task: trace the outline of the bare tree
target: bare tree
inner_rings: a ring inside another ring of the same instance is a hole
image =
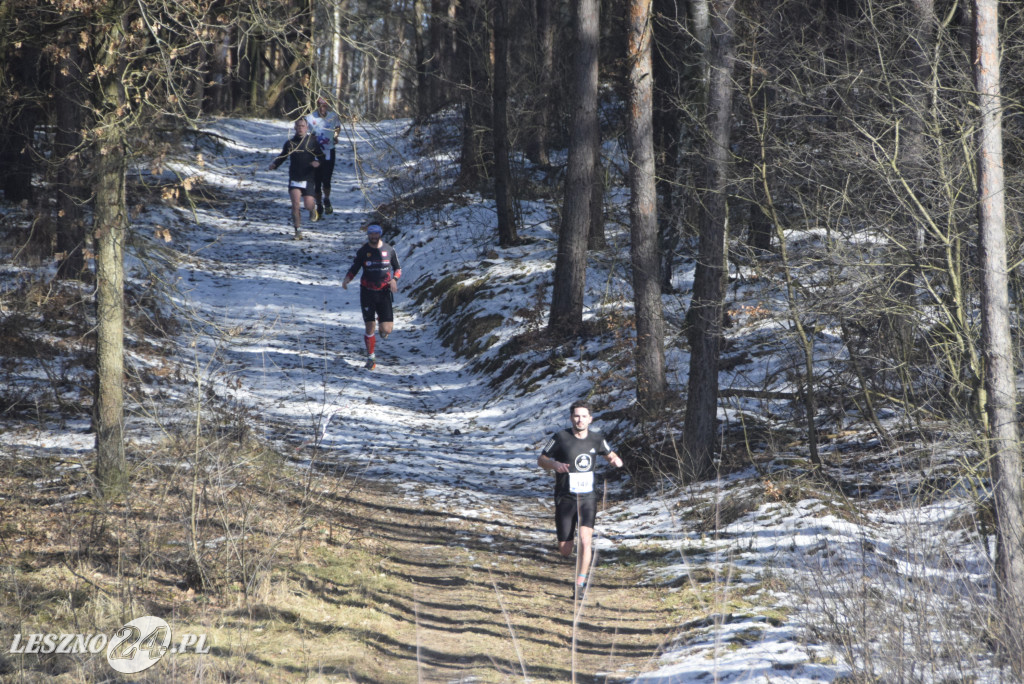
[[[628,131],[630,189],[631,255],[637,341],[635,355],[638,405],[647,416],[657,412],[665,390],[664,324],[662,308],[654,154],[651,43],[652,37],[651,0],[632,0],[628,8],[629,28],[627,52],[630,85]]]
[[[595,152],[600,133],[597,114],[599,15],[599,0],[578,0],[575,22],[576,52],[574,75],[575,107],[570,142],[564,205],[560,229],[548,329],[555,337],[564,337],[575,333],[582,326],[583,296],[585,287],[587,242],[592,218],[592,197],[596,165]]]
[[[979,100],[980,120],[978,131],[979,256],[981,269],[982,342],[985,358],[985,383],[987,398],[988,436],[992,459],[992,478],[997,524],[997,576],[1002,623],[1002,647],[1017,677],[1024,676],[1024,637],[1021,633],[1024,603],[1024,492],[1022,488],[1021,451],[1016,415],[1017,403],[1008,290],[1002,135],[1002,104],[1000,92],[1000,56],[997,0],[974,0],[976,47],[974,73]]]
[[[735,0],[711,0],[711,41],[709,54],[710,74],[707,119],[706,176],[704,188],[701,192],[702,205],[698,257],[689,316],[691,326],[689,332],[691,354],[683,441],[686,463],[684,467],[689,476],[698,477],[710,471],[717,431],[718,375],[726,276],[727,190],[729,175],[731,125],[733,89]]]

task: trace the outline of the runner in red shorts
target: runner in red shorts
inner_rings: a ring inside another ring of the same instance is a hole
[[[348,285],[362,269],[363,274],[360,283],[360,301],[365,327],[365,343],[367,356],[366,369],[376,368],[375,345],[376,341],[375,328],[379,321],[381,336],[386,339],[393,329],[393,295],[397,290],[397,279],[401,277],[401,267],[394,249],[382,239],[382,227],[375,223],[367,226],[367,242],[357,250],[354,261],[343,282],[343,288],[347,289]]]

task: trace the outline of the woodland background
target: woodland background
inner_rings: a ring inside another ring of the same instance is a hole
[[[979,506],[994,518],[1006,607],[998,633],[1020,667],[1020,600],[1024,595],[1024,555],[1015,369],[1022,365],[1014,329],[1021,290],[1021,174],[1024,169],[1024,117],[1021,112],[1024,10],[1019,3],[945,0],[708,0],[636,2],[479,0],[287,2],[5,1],[0,9],[0,179],[6,202],[22,204],[31,220],[4,227],[22,250],[59,261],[58,277],[92,283],[96,287],[95,404],[97,490],[110,497],[126,486],[122,434],[124,318],[140,303],[124,299],[123,252],[134,204],[154,196],[139,189],[163,173],[163,159],[208,116],[298,117],[321,95],[350,121],[408,117],[423,135],[434,118],[458,111],[461,124],[459,175],[452,186],[417,189],[405,202],[437,201],[465,191],[494,196],[498,208],[495,245],[517,244],[518,201],[552,191],[564,198],[547,334],[555,341],[591,334],[581,306],[587,251],[602,249],[610,161],[601,157],[602,141],[622,139],[629,153],[630,222],[634,296],[636,423],[641,429],[683,419],[679,448],[653,449],[651,464],[679,463],[683,478],[698,480],[712,473],[722,441],[717,422],[727,314],[723,294],[744,264],[774,263],[799,365],[792,379],[813,468],[822,466],[817,437],[836,415],[856,410],[888,445],[938,440],[968,451],[958,480],[980,489]],[[687,257],[698,261],[686,320],[667,322],[685,336],[692,358],[686,391],[665,386],[662,296],[672,292],[672,274]],[[834,335],[846,353],[824,366],[815,357],[815,339]],[[158,195],[176,201],[202,191],[185,182],[160,185]],[[558,189],[534,182],[522,170],[527,163],[546,171]],[[377,209],[386,221],[399,203]],[[900,415],[898,429],[878,416]]]

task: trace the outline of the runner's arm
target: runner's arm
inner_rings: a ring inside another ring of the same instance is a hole
[[[397,279],[401,278],[402,272],[399,260],[396,253],[392,246],[390,261],[391,268],[394,278]]]
[[[356,275],[362,267],[362,264],[364,259],[362,255],[363,251],[361,247],[357,252],[352,265],[348,272],[347,272],[342,284],[343,289],[347,289],[349,283],[354,279]]]
[[[275,170],[277,168],[288,158],[290,150],[290,141],[286,141],[282,149],[281,154],[276,157],[271,163],[268,168],[271,170]]]
[[[539,457],[537,462],[539,467],[545,470],[557,473],[565,473],[569,472],[569,464],[558,461],[549,455],[549,451],[555,445],[554,440],[550,440],[547,444]]]

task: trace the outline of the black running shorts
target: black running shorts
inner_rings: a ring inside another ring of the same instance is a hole
[[[314,170],[311,168],[308,174],[299,178],[289,178],[289,196],[292,190],[300,190],[302,196],[314,196]]]
[[[594,528],[596,513],[596,496],[578,496],[573,494],[556,497],[555,504],[555,516],[557,540],[561,542],[573,540],[577,523],[583,527]]]
[[[330,194],[332,178],[335,166],[335,161],[333,154],[329,159],[321,160],[319,165],[315,171],[315,189],[317,193],[325,194]]]
[[[393,322],[392,298],[390,288],[386,287],[382,290],[370,290],[361,286],[360,291],[360,300],[364,323],[376,320],[381,323],[388,322]]]

